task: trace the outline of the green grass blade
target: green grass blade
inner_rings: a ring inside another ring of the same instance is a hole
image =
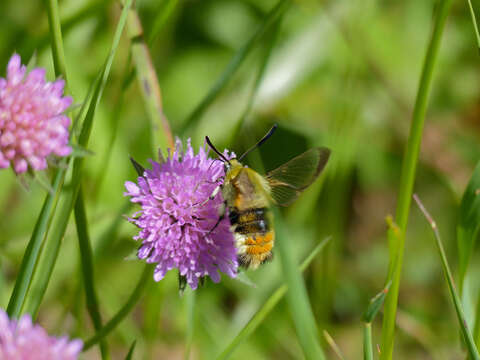
[[[418,206],[431,226],[435,238],[438,251],[441,259],[445,277],[447,281],[448,286],[451,297],[454,304],[459,324],[467,349],[470,359],[476,360],[480,360],[480,356],[474,342],[473,337],[468,327],[466,319],[464,315],[462,304],[456,289],[451,271],[447,259],[436,223],[425,208],[416,194],[413,195],[413,196]]]
[[[66,34],[77,26],[82,24],[83,22],[91,20],[93,16],[98,18],[100,14],[104,13],[106,8],[109,7],[112,0],[99,0],[79,6],[78,10],[74,11],[70,15],[62,16],[61,23],[62,34]],[[37,51],[40,52],[49,44],[51,36],[49,31],[45,31],[37,37],[26,37],[22,39],[23,43],[19,48],[24,49],[24,54],[32,54]]]
[[[83,351],[85,351],[100,341],[112,331],[116,328],[116,327],[130,312],[140,298],[149,280],[152,279],[153,272],[155,265],[149,264],[145,266],[145,267],[140,279],[135,288],[123,307],[116,313],[109,322],[104,325],[104,327],[93,336],[84,343]]]
[[[187,315],[187,328],[186,337],[185,354],[184,359],[189,360],[190,358],[191,349],[193,340],[195,315],[195,299],[196,295],[195,291],[188,288],[185,292],[186,313]]]
[[[476,166],[463,195],[460,206],[458,219],[457,232],[457,239],[459,262],[459,290],[461,296],[463,293],[464,283],[471,257],[473,255],[480,228],[480,195],[479,191],[480,187],[480,161]],[[480,295],[477,299],[476,311],[473,334],[474,339],[477,346],[480,344]]]
[[[475,244],[480,227],[480,197],[478,191],[480,188],[480,161],[474,170],[472,175],[463,195],[460,206],[457,229],[457,239],[459,262],[459,284],[460,294],[462,294],[464,281],[471,256],[474,250]]]
[[[133,355],[136,344],[136,340],[135,340],[130,347],[129,351],[125,359],[126,360],[131,360]]]
[[[145,291],[146,295],[142,305],[143,322],[143,338],[146,342],[149,349],[158,339],[159,335],[161,332],[162,317],[164,313],[164,309],[161,305],[169,293],[163,286],[159,286],[158,282],[151,282]],[[133,261],[138,261],[137,251],[133,256]]]
[[[476,314],[475,316],[474,329],[473,335],[475,343],[477,347],[480,346],[480,295],[477,295]]]
[[[395,329],[395,322],[403,259],[405,235],[414,183],[426,111],[433,78],[433,72],[437,61],[441,38],[453,0],[442,0],[438,8],[432,35],[427,49],[412,117],[410,132],[407,143],[405,156],[403,161],[395,220],[401,230],[398,239],[390,230],[388,234],[390,253],[389,273],[388,277],[392,279],[392,287],[386,299],[382,333],[381,350],[381,360],[392,360]]]
[[[39,307],[46,290],[57,259],[62,239],[65,233],[69,218],[72,210],[80,187],[83,169],[83,158],[75,158],[73,162],[73,168],[70,188],[63,199],[60,213],[54,227],[51,235],[45,245],[44,256],[41,257],[36,275],[33,280],[33,284],[32,295],[28,297],[27,310],[35,319]],[[112,45],[111,50],[108,56],[99,81],[98,81],[87,112],[78,141],[79,145],[86,148],[88,143],[93,123],[96,107],[100,99],[108,78],[115,53],[119,43],[126,21],[127,14],[133,0],[128,0],[123,9],[117,26]]]
[[[228,143],[233,144],[234,140],[240,132],[249,115],[259,88],[261,84],[265,74],[267,66],[276,43],[277,38],[283,16],[283,14],[281,14],[273,26],[268,37],[267,35],[265,41],[266,45],[264,53],[260,63],[259,69],[251,92],[247,101],[247,104],[242,114],[236,124],[235,128],[232,132],[231,138]]]
[[[149,50],[144,38],[143,29],[138,15],[134,9],[131,9],[128,15],[127,28],[131,42],[131,52],[133,61],[135,65],[136,74],[142,94],[151,122],[154,150],[154,154],[159,149],[174,148],[174,142],[170,127],[165,115],[164,116],[161,96],[161,92],[158,80],[151,58]]]
[[[159,3],[159,8],[156,12],[156,16],[152,28],[148,37],[148,45],[152,46],[152,43],[156,40],[162,29],[165,24],[172,14],[179,1],[177,0],[165,0]]]
[[[97,259],[102,257],[109,248],[113,241],[117,238],[117,234],[120,227],[123,222],[125,222],[124,214],[128,214],[133,205],[130,201],[126,201],[122,207],[118,211],[114,216],[110,224],[95,243],[96,245],[94,249],[94,257]]]
[[[296,266],[294,261],[291,236],[287,234],[278,209],[274,209],[276,221],[276,231],[277,235],[276,246],[280,260],[283,274],[289,289],[287,293],[287,301],[296,330],[298,339],[306,359],[326,359],[319,342],[319,334],[304,282],[301,273]]]
[[[10,317],[18,318],[21,314],[21,311],[24,304],[26,295],[34,273],[35,265],[39,256],[45,233],[52,220],[52,211],[56,206],[59,197],[58,192],[64,180],[65,174],[65,170],[61,168],[56,170],[52,187],[54,188],[55,194],[48,193],[45,199],[30,239],[24,254],[17,278],[15,282],[14,288],[8,304],[7,311]]]
[[[339,360],[345,360],[340,348],[335,341],[331,335],[325,330],[323,330],[323,334],[326,341],[330,346],[333,351]]]
[[[267,31],[288,8],[291,4],[291,0],[280,0],[277,4],[267,15],[264,20],[255,33],[235,54],[226,68],[214,84],[205,97],[190,114],[185,121],[184,126],[189,127],[199,120],[208,107],[213,103],[216,98],[228,83],[236,72],[247,56]]]
[[[288,288],[286,284],[279,286],[267,300],[235,337],[232,341],[217,358],[217,360],[223,360],[229,358],[233,352],[246,338],[252,334],[284,296],[286,293]],[[299,271],[305,271],[318,254],[323,250],[331,238],[327,237],[318,244],[309,254],[299,267]]]
[[[61,24],[60,20],[57,0],[45,0],[47,10],[48,18],[51,40],[53,60],[54,64],[55,72],[58,76],[60,75],[67,81],[66,65],[63,44],[61,29]]]
[[[98,196],[102,188],[104,181],[107,176],[112,155],[122,117],[122,112],[124,109],[124,103],[125,93],[130,83],[131,83],[130,78],[133,72],[131,69],[131,58],[129,55],[124,71],[120,89],[117,95],[114,108],[109,117],[110,129],[108,137],[106,150],[102,157],[100,169],[97,176],[94,187],[94,192],[93,197],[95,203],[98,198]]]
[[[99,312],[98,298],[95,289],[93,262],[93,256],[89,234],[84,198],[82,189],[80,189],[77,199],[75,203],[74,212],[77,232],[79,244],[81,261],[85,292],[87,309],[92,320],[95,330],[98,331],[102,326],[100,311]],[[100,344],[102,359],[110,359],[107,343],[103,341]]]
[[[476,18],[474,10],[472,4],[471,0],[468,0],[469,10],[471,15],[473,27],[474,27],[474,31],[477,43],[477,47],[480,51],[480,36],[479,32]]]

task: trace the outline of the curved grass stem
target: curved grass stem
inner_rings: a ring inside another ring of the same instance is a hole
[[[469,359],[474,360],[480,360],[480,356],[477,349],[471,332],[469,329],[464,313],[461,301],[456,289],[452,274],[450,268],[443,245],[441,240],[439,231],[436,223],[426,209],[416,194],[412,195],[418,206],[429,223],[433,231],[436,243],[437,249],[439,253],[448,287],[456,312],[460,328],[468,351]]]
[[[429,42],[424,62],[412,117],[412,121],[403,162],[395,221],[400,229],[400,236],[396,237],[390,229],[388,233],[390,262],[389,264],[388,279],[392,279],[391,290],[386,299],[382,332],[381,351],[381,360],[392,360],[395,329],[395,322],[404,251],[405,233],[408,220],[409,212],[421,142],[428,100],[432,84],[434,69],[437,61],[441,38],[453,0],[442,0],[438,8],[431,38]]]

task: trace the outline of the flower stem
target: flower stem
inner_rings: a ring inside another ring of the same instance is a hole
[[[190,358],[192,344],[193,340],[195,319],[195,302],[196,292],[190,289],[185,292],[185,303],[187,319],[186,343],[185,348],[185,352],[184,359],[189,360]]]
[[[370,323],[364,323],[364,333],[363,342],[364,356],[364,360],[373,360],[373,356],[372,335],[372,324]]]

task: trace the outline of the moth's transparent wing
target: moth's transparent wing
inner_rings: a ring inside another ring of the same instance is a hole
[[[297,199],[301,192],[309,186],[319,175],[324,168],[330,156],[330,150],[323,147],[317,147],[308,150],[287,162],[276,169],[268,173],[266,177],[271,188],[271,195],[276,204],[283,206],[287,206]]]

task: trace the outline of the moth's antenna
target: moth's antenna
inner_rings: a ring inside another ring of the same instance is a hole
[[[263,144],[274,132],[278,126],[277,124],[274,124],[264,137],[253,146],[246,151],[246,152],[242,154],[238,160],[240,161],[250,152]]]
[[[223,161],[227,163],[229,163],[228,159],[221,153],[219,152],[211,142],[208,136],[205,137],[207,143],[210,147],[221,159]]]

